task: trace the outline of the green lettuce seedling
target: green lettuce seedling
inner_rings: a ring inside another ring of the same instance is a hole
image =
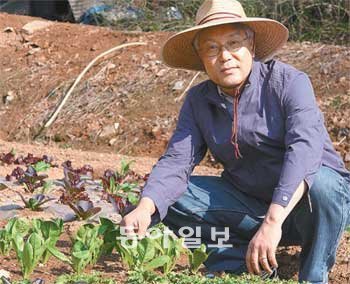
[[[100,256],[103,243],[103,240],[99,236],[99,226],[95,226],[92,224],[85,224],[79,229],[75,238],[73,241],[73,245],[71,253],[71,264],[73,269],[79,274],[83,271],[88,264],[95,264]]]

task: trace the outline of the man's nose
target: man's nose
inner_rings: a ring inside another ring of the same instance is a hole
[[[231,52],[226,49],[225,46],[222,46],[220,49],[219,54],[219,58],[223,61],[227,61],[231,59],[232,59],[232,55]]]

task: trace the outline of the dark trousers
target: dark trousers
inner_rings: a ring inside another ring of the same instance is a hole
[[[206,244],[211,253],[205,264],[210,271],[227,271],[238,274],[247,271],[245,263],[245,256],[249,242],[259,228],[269,207],[267,203],[247,195],[233,188],[231,184],[219,177],[205,176],[192,176],[187,190],[184,194],[169,210],[164,222],[180,236],[186,236],[186,243],[195,246],[200,242]],[[292,211],[285,221],[282,228],[282,237],[280,245],[301,245],[302,249],[300,257],[299,280],[314,283],[328,283],[328,272],[335,263],[336,250],[343,232],[350,220],[350,194],[349,183],[335,171],[326,167],[321,167],[309,192],[312,210],[307,193]]]

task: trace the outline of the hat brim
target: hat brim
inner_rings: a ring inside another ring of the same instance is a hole
[[[222,25],[240,23],[250,27],[255,32],[255,57],[259,60],[264,61],[271,58],[275,53],[279,49],[287,42],[289,33],[287,28],[282,24],[277,21],[271,19],[250,17],[243,19],[225,19],[196,26],[185,30],[174,35],[167,40],[163,46],[161,54],[163,62],[170,67],[193,70],[201,71],[205,70],[199,57],[192,44],[195,37],[198,32],[206,28]]]

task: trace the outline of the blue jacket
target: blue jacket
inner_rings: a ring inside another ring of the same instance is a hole
[[[243,158],[235,159],[234,147],[231,143],[233,112],[232,103],[219,93],[217,86],[210,80],[201,83],[190,90],[181,109],[177,126],[165,152],[154,167],[141,196],[152,198],[162,219],[166,216],[168,207],[178,200],[187,188],[189,178],[194,168],[204,157],[208,148],[216,159],[224,166],[222,177],[231,183],[233,187],[247,194],[267,202],[287,206],[298,185],[304,180],[310,189],[318,169],[323,165],[333,169],[350,181],[350,174],[345,168],[343,161],[334,149],[324,124],[323,116],[317,105],[311,83],[306,74],[286,64],[276,61],[265,63],[254,61],[252,69],[244,89],[241,94],[238,106],[238,145]]]

